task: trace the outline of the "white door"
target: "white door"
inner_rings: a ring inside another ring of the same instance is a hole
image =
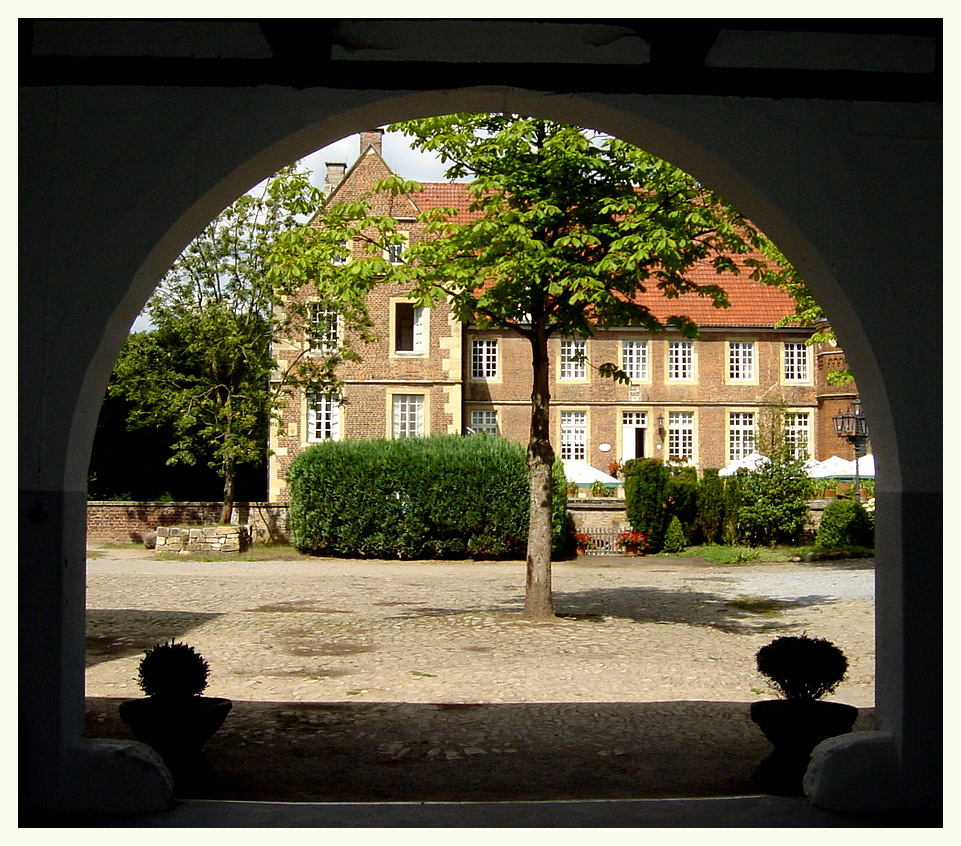
[[[647,411],[624,411],[622,415],[622,436],[621,440],[622,452],[622,462],[645,456],[645,450],[647,419]]]

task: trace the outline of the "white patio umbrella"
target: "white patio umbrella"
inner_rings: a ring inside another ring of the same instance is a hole
[[[762,464],[770,460],[766,457],[757,453],[752,453],[732,463],[719,470],[719,476],[724,477],[734,475],[739,469],[756,470]]]
[[[574,460],[567,460],[562,462],[567,482],[588,485],[598,482],[607,485],[616,485],[621,484],[617,479],[602,471],[590,465],[586,461]]]

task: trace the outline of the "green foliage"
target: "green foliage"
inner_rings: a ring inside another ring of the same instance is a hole
[[[520,556],[527,537],[529,493],[523,448],[495,436],[477,435],[469,437],[441,436],[395,440],[329,442],[314,445],[296,457],[288,474],[291,494],[290,520],[294,547],[305,553],[379,558],[483,558]],[[563,547],[567,520],[563,473],[554,473],[555,502],[556,545]]]
[[[575,549],[574,533],[575,529],[573,518],[567,509],[567,496],[569,488],[564,470],[563,464],[560,459],[555,459],[552,469],[552,552],[553,556],[567,555],[573,553]]]
[[[663,552],[676,553],[683,552],[687,545],[685,533],[679,518],[675,514],[671,519],[664,536],[663,545]]]
[[[758,672],[767,677],[774,688],[787,699],[812,701],[834,691],[846,676],[848,662],[842,651],[828,640],[803,636],[781,636],[757,651],[756,658]]]
[[[209,672],[209,664],[192,646],[171,640],[156,645],[146,650],[144,657],[140,661],[138,672],[138,684],[147,696],[178,697],[199,695],[206,689]]]
[[[225,521],[229,517],[238,465],[261,463],[266,458],[268,426],[285,401],[284,391],[294,384],[312,393],[338,393],[335,368],[344,358],[357,358],[345,341],[324,355],[308,354],[306,343],[285,369],[279,370],[271,354],[272,342],[281,338],[296,341],[305,337],[308,315],[307,302],[293,296],[310,278],[315,281],[315,296],[341,314],[345,326],[364,336],[369,320],[362,300],[367,288],[331,282],[333,246],[324,232],[301,222],[302,216],[317,207],[323,197],[310,183],[310,173],[293,166],[281,170],[258,191],[242,196],[216,218],[181,254],[146,306],[153,330],[128,336],[109,387],[110,394],[123,396],[129,404],[128,428],[170,429],[169,462],[192,465],[205,460],[224,480]]]
[[[667,507],[667,491],[670,478],[670,472],[659,459],[649,458],[640,458],[627,461],[624,467],[625,510],[627,518],[634,530],[644,533],[648,539],[648,549],[653,553],[662,549],[669,514]]]
[[[803,525],[807,510],[807,501],[810,491],[808,478],[800,460],[784,457],[763,462],[757,470],[740,473],[738,495],[741,502],[737,515],[740,539],[751,546],[770,545],[778,542],[789,543],[794,541]]]
[[[720,541],[723,535],[724,519],[724,484],[717,468],[706,468],[703,473],[697,496],[697,513],[698,525],[706,543],[714,544]]]
[[[671,475],[666,488],[666,500],[668,513],[680,521],[685,539],[696,543],[699,539],[698,510],[698,498],[699,484],[696,469],[692,467],[670,468]]]
[[[833,549],[851,546],[874,547],[874,534],[871,518],[867,511],[860,503],[846,499],[839,499],[831,502],[825,507],[816,537],[816,545],[823,549]]]
[[[724,544],[735,546],[740,543],[740,535],[738,517],[742,502],[742,492],[743,482],[746,471],[740,471],[734,475],[726,477],[723,482],[724,518],[722,535]]]

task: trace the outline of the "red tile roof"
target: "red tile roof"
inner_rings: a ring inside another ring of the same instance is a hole
[[[751,268],[741,264],[741,274],[737,276],[729,273],[718,274],[707,261],[689,270],[688,277],[699,285],[718,284],[725,290],[731,303],[728,308],[716,309],[710,297],[687,294],[675,299],[667,299],[657,291],[652,281],[646,293],[639,296],[637,301],[648,306],[656,317],[662,320],[672,315],[685,315],[701,326],[771,327],[782,318],[794,314],[795,302],[788,294],[750,279]],[[466,211],[471,199],[467,189],[467,183],[422,183],[423,191],[413,195],[413,199],[422,210],[439,207],[452,207],[460,210],[452,220],[456,223],[464,223],[481,215]]]

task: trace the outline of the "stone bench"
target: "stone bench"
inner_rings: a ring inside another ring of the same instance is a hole
[[[156,531],[155,551],[183,553],[192,552],[242,552],[249,548],[251,540],[251,528],[247,525],[222,525],[218,526],[186,527],[159,527]]]

